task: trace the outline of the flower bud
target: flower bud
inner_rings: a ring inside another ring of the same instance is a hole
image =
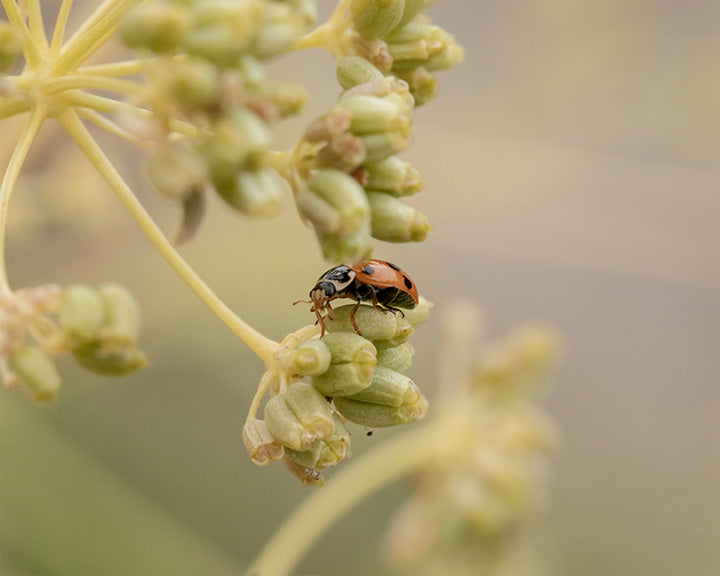
[[[390,156],[398,153],[405,149],[409,146],[408,136],[407,131],[395,131],[367,134],[361,136],[366,152],[366,162],[371,164],[376,163]]]
[[[363,189],[352,177],[341,171],[328,169],[315,172],[307,181],[307,191],[337,211],[338,219],[334,222],[320,221],[321,225],[319,231],[327,233],[337,233],[341,235],[360,230],[368,224],[370,213],[368,201]],[[303,208],[315,208],[319,203],[308,206],[307,199],[299,199],[298,203],[302,213],[315,224],[311,217],[312,212],[308,213]],[[335,223],[338,228],[330,228],[322,225]]]
[[[406,0],[403,14],[401,19],[398,24],[398,28],[403,26],[412,21],[417,15],[428,7],[433,4],[434,0]]]
[[[268,401],[265,407],[265,419],[267,427],[274,438],[287,447],[299,451],[307,450],[315,439],[328,437],[332,433],[334,426],[331,407],[325,398],[307,382],[294,382],[284,392],[273,397]]]
[[[405,405],[416,405],[422,395],[411,379],[391,369],[381,366],[376,366],[370,386],[359,392],[348,397],[353,400],[375,404],[398,407]]]
[[[336,74],[339,84],[346,90],[360,84],[384,78],[382,74],[371,62],[364,58],[357,56],[346,56],[338,62]]]
[[[52,359],[40,347],[24,344],[10,356],[10,366],[25,387],[35,400],[39,402],[48,402],[54,399],[58,392],[61,384],[60,376]]]
[[[423,241],[432,229],[426,216],[393,196],[379,192],[368,192],[368,198],[372,212],[371,224],[373,237],[383,241],[394,242]]]
[[[267,9],[280,10],[286,15],[279,14],[275,15],[271,20],[263,23],[256,34],[250,47],[251,53],[259,59],[265,59],[281,53],[287,50],[299,35],[299,23],[291,12],[289,7],[279,3],[266,3]]]
[[[425,322],[429,317],[431,308],[433,307],[433,304],[420,295],[417,306],[412,309],[404,310],[405,316],[405,320],[410,323],[414,328]]]
[[[311,485],[320,487],[324,485],[324,479],[320,471],[301,465],[287,455],[282,459],[292,474],[301,480],[304,485]]]
[[[98,338],[105,315],[105,306],[99,292],[89,286],[81,284],[67,286],[62,292],[59,310],[59,324],[63,332],[69,337],[72,342],[84,342]]]
[[[438,83],[434,76],[423,66],[418,66],[410,70],[397,72],[398,77],[407,82],[414,98],[416,107],[422,106],[435,98],[438,92]]]
[[[377,340],[387,340],[401,336],[405,339],[413,332],[413,328],[405,321],[399,313],[384,312],[367,305],[360,305],[355,314],[355,319],[362,337],[373,342]],[[350,320],[350,314],[355,305],[349,304],[333,309],[333,318],[325,320],[327,331],[331,333],[338,332],[347,332],[354,333],[354,328]]]
[[[176,49],[183,43],[192,25],[192,18],[190,12],[184,7],[173,4],[147,4],[134,9],[125,19],[120,29],[122,41],[131,49],[146,48],[159,53],[168,52]]]
[[[0,73],[4,73],[12,67],[21,53],[22,45],[22,41],[18,32],[8,23],[4,22],[0,22]]]
[[[100,339],[105,347],[119,346],[124,347],[134,345],[138,339],[140,324],[140,310],[134,297],[125,287],[112,283],[106,283],[97,288],[104,305],[104,316]]]
[[[174,146],[167,146],[160,149],[151,156],[147,165],[147,175],[152,185],[158,192],[172,200],[183,201],[192,195],[194,191],[203,186],[207,178],[205,164],[200,157],[184,147]]]
[[[270,433],[265,422],[256,418],[252,418],[243,426],[242,433],[242,437],[244,444],[254,463],[258,465],[264,465],[272,461],[278,460],[284,456],[284,448],[275,439]]]
[[[343,235],[317,233],[324,258],[329,261],[334,262],[338,262],[358,261],[369,258],[372,252],[373,247],[370,235],[369,222],[367,226],[356,232]]]
[[[223,66],[234,65],[242,54],[247,51],[261,21],[263,6],[259,3],[246,0],[204,0],[200,2],[195,2],[192,7],[196,26],[188,36],[185,46],[189,54],[201,57]]]
[[[325,335],[322,340],[328,348],[331,354],[331,364],[352,363],[369,363],[374,365],[376,361],[376,350],[372,342],[361,336],[353,332],[333,332]]]
[[[201,108],[208,107],[217,103],[220,97],[220,76],[218,68],[203,58],[189,57],[179,62],[173,71],[170,81],[172,94],[180,104],[190,108]]]
[[[335,364],[331,364],[327,371],[320,375],[312,378],[312,385],[322,394],[329,397],[348,396],[357,393],[370,386],[375,365],[375,356],[372,361],[362,362],[350,362]]]
[[[95,373],[106,376],[123,376],[139,370],[145,367],[147,363],[147,358],[143,352],[133,346],[107,348],[102,342],[93,341],[73,349],[72,353],[77,362],[85,368]]]
[[[424,186],[419,172],[408,163],[401,160],[396,156],[391,156],[373,164],[367,164],[363,165],[369,175],[366,187],[368,191],[380,191],[397,197],[410,196],[422,190]]]
[[[238,174],[233,187],[224,186],[217,189],[219,194],[229,205],[251,217],[260,218],[272,218],[276,216],[283,205],[285,194],[282,183],[274,170],[266,169],[255,172],[245,171]]]
[[[353,51],[359,56],[367,60],[376,68],[382,72],[388,72],[392,67],[393,61],[388,49],[387,44],[383,41],[379,39],[366,39],[359,35],[355,35],[351,37],[351,43]]]
[[[402,18],[405,7],[405,0],[355,0],[351,5],[351,12],[353,19],[353,27],[362,37],[370,39],[375,38],[381,38],[390,32],[398,25]]]
[[[350,446],[350,434],[343,422],[337,414],[333,413],[334,423],[335,426],[332,434],[328,437],[324,439],[318,439],[313,442],[307,450],[301,452],[290,449],[286,450],[287,455],[296,462],[301,465],[311,469],[318,470],[335,465],[341,461],[347,456]]]
[[[393,406],[375,404],[368,402],[364,402],[345,397],[335,398],[333,402],[337,411],[348,420],[371,428],[386,427],[409,423],[422,418],[427,413],[428,403],[424,396],[420,394],[415,402],[397,407]]]
[[[350,131],[356,134],[378,133],[396,131],[406,134],[408,133],[412,122],[411,116],[403,110],[401,106],[389,99],[381,98],[369,95],[354,95],[340,98],[336,106],[346,110],[351,114]]]
[[[351,172],[361,164],[362,164],[366,156],[365,148],[362,139],[349,133],[345,133],[333,138],[331,141],[319,150],[316,157],[316,163],[317,167],[334,169],[344,172]]]
[[[315,339],[310,339],[302,342],[284,354],[282,361],[284,369],[291,374],[300,374],[304,376],[316,376],[322,374],[329,368],[331,360],[331,354],[329,349],[323,340]]]
[[[275,107],[278,115],[282,118],[298,114],[302,111],[308,99],[308,95],[307,91],[302,85],[291,83],[280,83],[270,96],[270,100]]]
[[[378,350],[377,355],[377,367],[383,367],[403,374],[411,366],[414,353],[414,349],[410,343],[404,343],[396,346]]]
[[[247,109],[239,108],[221,120],[215,125],[212,136],[203,146],[203,155],[207,163],[213,183],[217,187],[232,186],[239,171],[244,168],[255,167],[260,163],[260,157],[267,149],[270,143],[270,134],[267,126],[256,114]]]

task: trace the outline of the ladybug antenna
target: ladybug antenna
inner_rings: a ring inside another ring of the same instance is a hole
[[[291,304],[295,305],[299,303],[308,303],[312,304],[314,302],[311,300],[299,300],[294,302]]]

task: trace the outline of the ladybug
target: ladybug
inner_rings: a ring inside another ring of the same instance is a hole
[[[377,309],[386,313],[390,311],[404,313],[398,308],[413,309],[418,305],[418,293],[414,282],[397,265],[381,260],[367,260],[351,266],[339,265],[325,272],[318,280],[309,294],[310,301],[299,301],[313,304],[311,311],[315,312],[318,322],[322,329],[321,338],[325,333],[325,324],[322,312],[327,310],[327,317],[332,318],[332,309],[330,303],[334,299],[343,297],[355,300],[356,304],[350,314],[350,321],[356,333],[360,334],[355,315],[362,301],[369,301]]]

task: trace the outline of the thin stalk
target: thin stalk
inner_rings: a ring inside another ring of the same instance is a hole
[[[59,10],[55,25],[49,50],[51,58],[56,58],[60,52],[64,40],[64,36],[70,11],[74,0],[63,0],[63,1]]]
[[[174,248],[132,192],[121,176],[88,131],[74,110],[68,109],[61,114],[58,119],[94,167],[107,183],[154,246],[178,274],[216,316],[230,328],[268,367],[272,361],[279,344],[261,334],[231,311],[203,281]]]
[[[35,68],[40,64],[41,60],[38,47],[35,43],[31,34],[15,0],[0,0],[5,10],[8,20],[15,30],[19,31],[22,37],[22,51],[25,58],[30,67]]]
[[[2,119],[26,112],[30,109],[30,105],[27,101],[21,100],[8,100],[6,101],[0,101],[0,119]]]
[[[147,145],[134,135],[121,128],[118,124],[93,109],[81,109],[78,109],[78,115],[88,120],[100,128],[122,139],[135,146],[142,148]]]
[[[327,485],[310,496],[292,513],[266,544],[250,567],[245,571],[245,576],[286,576],[291,574],[303,556],[332,525],[346,515],[351,509],[380,488],[401,477],[418,470],[434,459],[448,456],[454,438],[461,437],[463,421],[449,415],[439,415],[434,420],[393,438],[353,461],[335,475]]]
[[[8,279],[6,266],[5,253],[6,230],[8,209],[11,195],[31,145],[46,117],[46,110],[44,106],[38,104],[32,111],[15,148],[9,162],[0,185],[0,294],[5,295],[12,294]]]
[[[90,89],[110,91],[128,95],[136,93],[142,86],[141,84],[128,80],[116,78],[79,74],[77,75],[67,75],[53,79],[48,83],[47,92],[49,95],[56,94],[63,91],[75,89]]]
[[[48,42],[44,26],[40,2],[40,0],[27,0],[27,7],[29,28],[35,44],[43,53],[47,53],[48,46]]]
[[[109,77],[124,76],[138,74],[143,72],[148,60],[130,60],[128,61],[114,62],[88,66],[82,66],[78,68],[78,74],[83,74],[95,76],[105,76]]]
[[[55,74],[62,75],[72,68],[77,66],[87,59],[99,46],[98,41],[107,37],[108,32],[113,32],[126,14],[143,0],[105,0],[95,11],[75,32],[65,45],[53,68]]]

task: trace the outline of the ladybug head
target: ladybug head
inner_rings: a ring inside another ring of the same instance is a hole
[[[323,310],[329,301],[335,297],[337,293],[336,285],[332,282],[328,281],[319,281],[310,292],[309,297],[314,306],[313,305],[314,310],[319,311]]]

